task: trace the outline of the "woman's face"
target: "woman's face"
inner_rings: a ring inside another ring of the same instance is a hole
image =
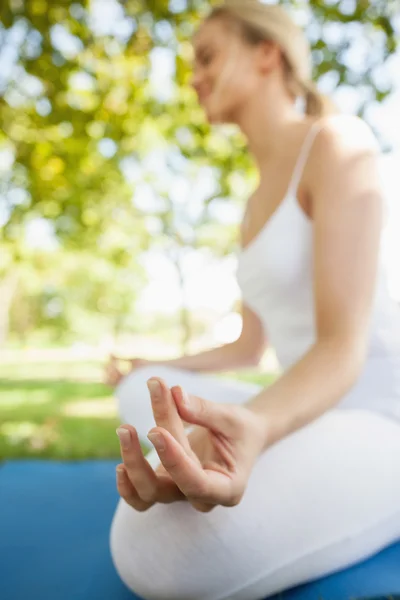
[[[198,96],[199,102],[204,109],[209,123],[234,123],[247,101],[256,91],[261,75],[257,58],[258,48],[245,43],[237,32],[227,26],[223,20],[217,18],[204,22],[194,39],[194,55],[195,55],[192,84]]]

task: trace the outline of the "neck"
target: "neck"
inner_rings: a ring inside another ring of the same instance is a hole
[[[293,103],[288,99],[281,102],[269,102],[261,95],[256,94],[250,101],[236,122],[247,139],[249,148],[259,168],[268,163],[287,154],[287,145],[293,134],[293,129],[306,122],[308,118],[297,112]]]

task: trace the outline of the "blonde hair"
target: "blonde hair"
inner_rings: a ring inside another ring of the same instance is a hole
[[[229,23],[239,25],[239,30],[243,38],[247,43],[254,44],[267,40],[276,42],[281,48],[285,78],[289,93],[293,98],[302,97],[305,102],[305,114],[315,116],[322,116],[332,113],[337,112],[337,108],[330,98],[320,92],[312,79],[312,66],[310,46],[302,30],[296,24],[285,10],[279,5],[262,4],[259,0],[225,0],[224,3],[213,8],[206,18],[206,21],[218,18],[226,19]]]

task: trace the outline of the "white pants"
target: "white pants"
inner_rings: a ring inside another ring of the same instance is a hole
[[[335,409],[276,444],[262,455],[256,464],[241,503],[234,508],[218,507],[206,514],[198,512],[188,503],[160,504],[141,514],[120,500],[111,528],[111,551],[116,568],[125,584],[145,600],[256,600],[344,568],[368,557],[400,538],[400,424],[380,414],[357,409]],[[187,391],[217,402],[243,403],[260,390],[258,386],[228,381],[166,367],[144,367],[129,375],[118,388],[117,394],[122,422],[132,423],[144,439],[153,422],[146,380],[152,376],[161,376],[169,386],[182,385]],[[155,465],[155,454],[149,459]]]

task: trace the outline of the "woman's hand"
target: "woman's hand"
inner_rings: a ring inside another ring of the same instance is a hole
[[[135,509],[141,511],[147,510],[155,503],[170,503],[175,501],[187,499],[161,463],[154,471],[145,458],[135,428],[130,425],[122,425],[116,430],[120,440],[121,452],[123,464],[117,466],[117,485],[118,491],[122,498]],[[153,411],[157,425],[163,425],[185,449],[188,453],[192,452],[184,429],[184,425],[178,413],[172,391],[161,379],[157,380],[153,378],[147,382],[150,393]],[[151,387],[153,381],[160,384],[160,392],[152,392]],[[193,453],[193,460],[197,459]]]
[[[124,464],[117,467],[118,490],[121,496],[136,509],[145,510],[156,502],[170,502],[187,499],[197,510],[207,512],[217,505],[232,506],[239,503],[243,495],[253,466],[265,446],[265,427],[261,418],[245,406],[217,404],[192,395],[188,396],[179,386],[169,389],[161,379],[151,378],[148,382],[156,426],[148,433],[162,464],[154,471],[144,457],[134,427],[124,425],[120,429],[128,431],[120,437]],[[197,426],[187,436],[184,429],[183,420]],[[126,443],[121,440],[125,435]]]
[[[109,386],[116,387],[120,382],[128,373],[122,371],[119,364],[121,362],[128,362],[130,365],[129,373],[130,372],[142,366],[144,366],[150,362],[145,359],[137,358],[131,359],[121,358],[111,354],[109,360],[105,368],[105,372],[104,383]]]

